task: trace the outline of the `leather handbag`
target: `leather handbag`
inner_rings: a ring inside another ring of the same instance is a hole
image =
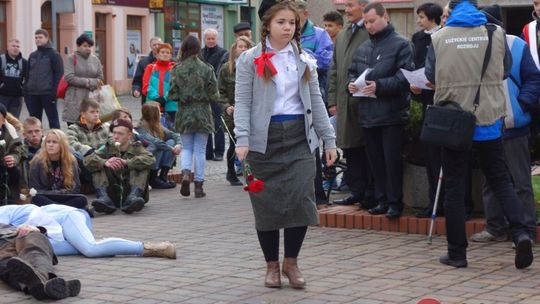
[[[60,99],[64,99],[65,97],[65,95],[69,86],[68,82],[65,80],[64,76],[62,76],[58,84],[57,88],[56,97]],[[77,62],[77,57],[74,53],[72,57],[73,59],[74,67],[76,66]]]
[[[426,110],[421,132],[420,137],[420,141],[439,145],[454,150],[461,151],[468,150],[472,147],[474,131],[476,124],[476,117],[473,112],[466,111],[462,109],[458,102],[452,101],[442,101],[435,105],[429,105]],[[492,39],[493,33],[497,28],[489,23],[486,27],[488,32],[488,44],[482,68],[480,83],[486,71],[491,55]],[[479,103],[480,85],[477,91],[473,105],[475,111]]]

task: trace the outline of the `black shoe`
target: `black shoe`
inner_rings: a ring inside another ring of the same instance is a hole
[[[386,214],[388,211],[388,205],[385,203],[380,203],[375,207],[373,208],[368,210],[369,213],[373,215],[375,215]]]
[[[99,187],[97,188],[96,189],[96,193],[97,197],[96,199],[92,201],[92,207],[93,205],[95,211],[103,213],[110,214],[114,213],[116,211],[116,207],[113,202],[110,198],[107,193],[107,190],[103,187]]]
[[[164,181],[160,178],[156,176],[151,180],[149,181],[149,185],[154,189],[167,189],[174,188],[174,185],[172,185]]]
[[[34,293],[30,294],[39,300],[47,299],[44,289],[44,281],[30,264],[23,260],[17,257],[14,257],[9,259],[6,265],[6,273],[8,273],[11,282],[18,285],[20,284],[24,285],[27,290],[30,291],[30,288],[35,288]]]
[[[227,174],[226,178],[228,182],[229,182],[231,186],[242,186],[243,184],[234,173],[233,175]]]
[[[214,161],[223,161],[223,156],[220,156],[218,155],[214,157],[213,160]]]
[[[342,199],[335,200],[334,199],[333,204],[340,205],[353,205],[360,202],[360,199],[354,196],[349,196],[349,197]]]
[[[19,258],[15,257],[9,259],[6,267],[10,277],[10,281],[16,282],[25,285],[28,293],[38,300],[51,299],[62,299],[75,296],[79,294],[81,285],[79,280],[74,280],[66,281],[63,279],[57,277],[44,281],[30,264]]]
[[[169,188],[174,188],[176,187],[176,183],[168,180],[168,174],[170,170],[170,168],[168,167],[161,167],[159,177],[161,180],[169,186]]]
[[[468,264],[466,259],[451,259],[448,255],[444,255],[439,258],[439,262],[446,265],[455,267],[456,268],[465,268],[469,265]]]
[[[397,218],[398,218],[401,216],[402,212],[402,208],[398,206],[392,205],[390,205],[386,214],[386,217],[390,219]]]
[[[129,195],[128,195],[122,208],[122,211],[128,214],[130,214],[134,212],[135,211],[141,211],[144,206],[145,202],[142,196],[143,191],[139,188],[135,186],[131,186],[131,191]]]
[[[371,199],[366,199],[360,203],[360,209],[367,210],[374,208],[377,206],[377,203]]]
[[[170,181],[166,179],[164,179],[160,177],[160,178],[165,184],[169,185],[169,188],[174,188],[176,187],[176,183],[172,181]]]
[[[517,243],[516,247],[515,264],[516,269],[523,269],[528,267],[532,264],[533,260],[532,245],[532,241],[528,235],[524,234],[519,237]]]
[[[64,298],[77,296],[80,293],[81,285],[79,280],[72,280],[66,281],[63,279],[57,277],[46,281],[44,285],[38,285],[28,288],[28,292],[37,299],[50,299],[59,300]]]

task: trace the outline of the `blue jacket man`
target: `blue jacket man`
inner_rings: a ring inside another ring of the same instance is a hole
[[[296,1],[298,10],[300,17],[300,24],[302,24],[301,37],[301,44],[304,51],[316,59],[319,85],[322,97],[326,105],[327,102],[327,73],[331,65],[333,54],[333,43],[328,33],[323,29],[314,25],[312,21],[308,19],[307,5],[305,1]]]

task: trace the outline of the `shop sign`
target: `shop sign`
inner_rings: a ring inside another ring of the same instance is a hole
[[[190,2],[202,3],[220,5],[243,5],[248,4],[248,1],[246,0],[190,0]]]
[[[124,6],[137,7],[141,7],[145,8],[149,7],[149,0],[92,0],[93,5],[94,4],[104,4],[113,5]]]
[[[209,5],[201,5],[201,35],[206,29],[213,28],[218,31],[218,45],[223,47],[224,39],[223,35],[224,33],[224,19],[223,6]],[[204,45],[204,38],[202,42]]]
[[[137,65],[137,61],[138,57],[141,53],[141,49],[142,45],[141,40],[141,30],[127,30],[127,45],[128,49],[127,52],[127,72],[128,78],[133,78]]]
[[[164,9],[164,1],[162,0],[150,0],[149,3],[150,14],[151,13],[163,13]]]

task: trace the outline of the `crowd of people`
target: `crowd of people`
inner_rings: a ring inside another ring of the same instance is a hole
[[[23,288],[38,299],[58,299],[79,294],[80,281],[59,279],[53,272],[54,255],[81,254],[90,257],[117,255],[176,257],[174,245],[167,242],[155,244],[112,238],[96,241],[91,232],[93,213],[140,212],[149,201],[149,189],[169,189],[177,186],[167,178],[175,165],[181,172],[180,195],[190,197],[192,184],[195,199],[204,197],[205,162],[227,160],[226,180],[235,187],[256,179],[264,181],[264,191],[249,191],[254,214],[256,232],[267,266],[266,287],[281,287],[281,273],[287,277],[292,288],[303,288],[307,284],[298,266],[298,257],[309,226],[318,224],[317,208],[330,203],[325,189],[349,187],[351,196],[332,202],[338,205],[357,205],[371,213],[393,219],[403,215],[403,170],[402,147],[412,98],[423,105],[423,115],[430,106],[452,101],[476,116],[472,148],[461,150],[424,142],[430,204],[416,215],[425,218],[436,212],[446,217],[448,251],[438,261],[457,268],[468,267],[465,223],[470,207],[471,164],[476,157],[486,179],[482,195],[486,212],[486,230],[472,236],[475,242],[504,241],[510,231],[516,249],[515,266],[519,269],[530,267],[533,260],[532,246],[536,236],[535,204],[530,175],[529,137],[540,95],[540,81],[537,19],[540,14],[540,5],[535,4],[534,21],[524,27],[523,38],[505,34],[500,6],[494,4],[479,11],[476,0],[451,0],[444,8],[435,3],[424,3],[417,8],[419,30],[410,40],[396,32],[382,3],[366,0],[345,0],[345,19],[338,11],[324,14],[324,29],[313,24],[306,0],[286,1],[263,0],[258,11],[261,21],[260,42],[253,43],[250,23],[242,22],[233,27],[236,39],[228,50],[217,45],[219,32],[211,28],[203,32],[204,48],[195,36],[186,36],[175,59],[171,45],[154,36],[150,41],[151,53],[138,63],[132,86],[133,96],[141,98],[142,107],[139,125],[133,126],[133,114],[124,107],[105,114],[90,94],[104,85],[101,63],[90,51],[95,42],[85,34],[76,39],[77,50],[63,62],[42,28],[35,32],[36,50],[27,61],[21,57],[18,39],[8,40],[8,51],[1,57],[0,116],[0,197],[0,212],[0,278],[17,289]],[[340,186],[333,179],[323,179],[323,168],[333,168],[339,146],[347,167]],[[68,83],[62,120],[69,126],[61,131],[56,104],[56,89],[62,80]],[[412,71],[425,68],[425,88],[410,84],[402,70]],[[96,197],[90,204],[80,190],[83,183],[94,188]],[[281,268],[279,255],[280,229],[284,230],[284,259]],[[23,96],[31,117],[19,123]],[[45,133],[40,122],[43,110],[48,116],[50,129]],[[27,246],[34,254],[14,253],[11,246]],[[237,160],[244,171],[249,170],[244,183],[237,177]],[[435,194],[441,172],[443,177],[442,193]],[[436,196],[440,199],[441,210],[434,210]],[[229,137],[230,147],[225,152],[225,135]]]

